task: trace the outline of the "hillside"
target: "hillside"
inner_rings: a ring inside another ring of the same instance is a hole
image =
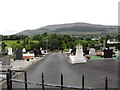
[[[118,33],[118,28],[117,26],[113,26],[99,25],[95,24],[83,23],[68,23],[70,24],[65,24],[51,25],[45,26],[37,29],[31,30],[27,30],[17,33],[17,35],[28,35],[43,34],[44,32],[53,33],[59,34],[74,35],[112,35],[110,34],[114,35]]]

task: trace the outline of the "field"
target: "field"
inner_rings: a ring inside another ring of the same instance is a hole
[[[2,42],[4,42],[7,44],[7,47],[10,47],[17,43],[18,40],[6,40]],[[32,40],[32,42],[37,42],[35,43],[39,42],[36,40]],[[23,43],[24,40],[20,40],[20,43]],[[2,41],[0,41],[0,43],[1,45]]]

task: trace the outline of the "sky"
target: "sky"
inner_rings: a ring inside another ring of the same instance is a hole
[[[42,27],[48,25],[58,24],[71,23],[82,22],[95,24],[110,25],[118,25],[118,4],[119,0],[0,0],[0,34],[5,35],[9,35],[17,33],[24,30],[30,30]]]

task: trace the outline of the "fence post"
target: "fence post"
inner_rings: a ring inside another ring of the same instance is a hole
[[[61,90],[63,90],[63,74],[61,74]]]
[[[109,89],[108,88],[108,80],[106,76],[105,81],[105,90]]]
[[[84,75],[82,75],[82,89],[84,89]]]
[[[10,80],[9,73],[9,68],[7,71],[7,90],[10,90],[10,86],[9,81]]]
[[[24,75],[25,85],[25,90],[27,90],[27,73],[28,72],[24,71]]]
[[[44,74],[42,72],[42,90],[46,90],[44,88]]]
[[[9,80],[10,90],[12,90],[12,72],[13,71],[9,70]]]

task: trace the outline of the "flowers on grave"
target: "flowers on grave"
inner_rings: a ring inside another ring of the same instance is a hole
[[[30,56],[24,56],[23,59],[29,61],[31,59]]]
[[[86,58],[89,59],[92,57],[89,55],[85,55]]]
[[[102,56],[102,52],[97,52],[96,55],[98,56]]]

